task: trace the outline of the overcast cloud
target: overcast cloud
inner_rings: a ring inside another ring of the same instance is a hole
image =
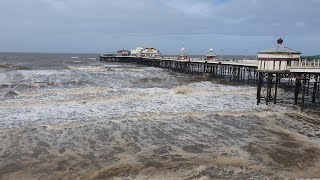
[[[0,0],[0,51],[47,52],[95,52],[114,51],[118,49],[132,49],[137,46],[150,47],[155,47],[164,53],[177,53],[183,45],[193,54],[200,53],[202,49],[215,48],[217,55],[223,49],[226,54],[244,54],[246,49],[251,54],[274,45],[276,40],[280,35],[285,41],[285,45],[303,52],[305,54],[320,54],[320,0],[160,0],[52,0]]]

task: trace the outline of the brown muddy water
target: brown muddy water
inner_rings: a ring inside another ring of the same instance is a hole
[[[129,64],[101,63],[93,59],[95,55],[37,54],[8,54],[0,54],[0,179],[288,179],[320,177],[320,116],[318,111],[300,112],[297,107],[284,104],[265,106],[255,104],[255,87],[220,84],[211,79],[174,73],[170,71],[151,67],[142,67]],[[78,59],[69,58],[79,55]]]

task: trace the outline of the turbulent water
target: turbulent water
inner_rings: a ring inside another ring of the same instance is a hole
[[[239,86],[226,83],[222,84],[208,77],[179,74],[171,71],[152,67],[144,67],[131,64],[103,63],[95,59],[97,55],[47,54],[18,54],[2,53],[0,59],[0,179],[179,179],[293,179],[299,177],[320,177],[320,117],[318,112],[301,113],[296,107],[287,105],[256,105],[254,86]]]

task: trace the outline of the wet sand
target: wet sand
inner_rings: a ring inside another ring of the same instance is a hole
[[[319,144],[320,134],[311,139],[307,136],[285,129],[285,125],[279,124],[278,118],[289,118],[283,114],[262,116],[251,114],[242,115],[236,114],[231,115],[215,114],[210,115],[201,113],[182,116],[173,114],[162,117],[161,115],[134,117],[129,120],[103,121],[92,123],[61,125],[19,129],[2,130],[0,134],[1,152],[0,178],[5,179],[152,179],[245,179],[251,178],[266,179],[293,179],[297,177],[320,177],[320,148]],[[305,129],[313,127],[309,127],[305,124]]]

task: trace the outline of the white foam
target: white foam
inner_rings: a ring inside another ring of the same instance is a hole
[[[191,113],[238,112],[251,111],[254,109],[263,109],[267,106],[256,106],[254,92],[252,87],[239,87],[217,84],[207,81],[190,83],[183,87],[188,89],[187,93],[181,93],[177,92],[180,83],[176,80],[175,75],[169,75],[165,70],[154,68],[144,68],[143,71],[134,71],[137,69],[141,70],[141,68],[131,68],[130,71],[101,72],[97,69],[90,69],[97,72],[91,72],[75,70],[51,70],[47,71],[43,70],[10,72],[6,75],[19,74],[24,77],[24,81],[47,80],[54,80],[55,83],[74,80],[85,80],[95,82],[93,84],[82,87],[50,87],[20,92],[20,96],[12,98],[4,99],[0,102],[0,127],[12,127],[36,125],[56,124],[83,121],[110,120],[116,118],[123,118],[135,116],[143,116],[147,114],[158,114]],[[136,88],[145,84],[139,84],[139,78],[159,78],[164,81],[156,82],[161,85],[158,87]],[[170,88],[165,85],[169,83],[173,83]]]

